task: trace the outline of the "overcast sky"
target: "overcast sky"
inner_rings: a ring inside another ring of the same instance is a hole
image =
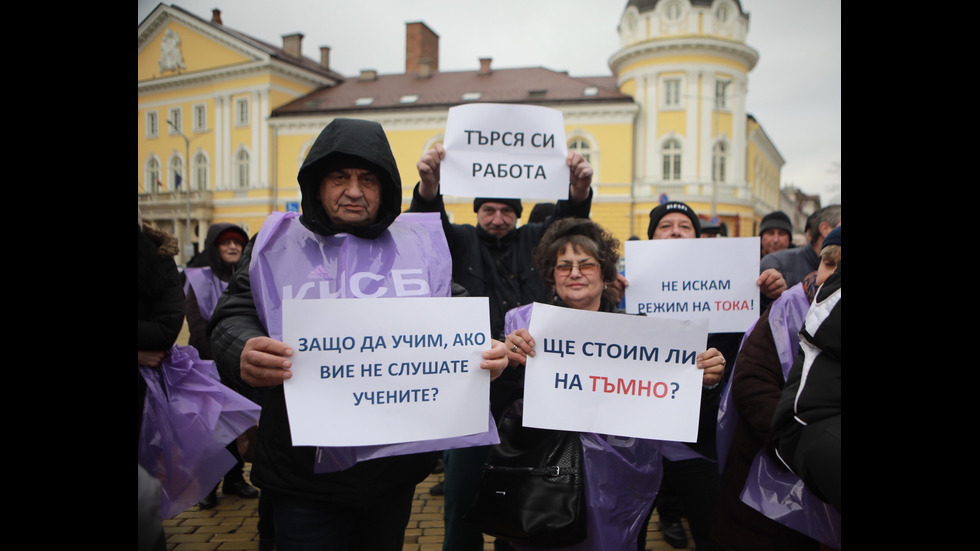
[[[363,69],[375,69],[383,75],[405,71],[405,22],[424,21],[440,38],[440,71],[478,70],[480,57],[491,57],[495,68],[541,66],[579,76],[611,75],[607,61],[619,47],[616,29],[627,0],[278,0],[182,0],[171,3],[208,20],[214,7],[221,9],[224,25],[280,46],[282,34],[304,33],[303,54],[318,61],[320,45],[331,47],[331,68],[346,76],[355,76]],[[749,74],[748,110],[761,124],[787,163],[782,168],[782,185],[794,185],[822,197],[824,204],[841,201],[841,0],[741,0],[741,5],[750,15],[747,43],[760,53],[759,62]],[[159,3],[138,0],[138,25]]]

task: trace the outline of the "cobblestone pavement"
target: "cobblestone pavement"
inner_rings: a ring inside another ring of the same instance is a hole
[[[169,551],[226,551],[244,550],[253,551],[258,549],[257,518],[257,500],[222,495],[219,490],[217,508],[202,511],[196,506],[163,523]],[[444,500],[442,496],[431,496],[428,490],[442,479],[442,474],[433,474],[417,486],[411,516],[405,537],[404,551],[441,551],[444,533],[443,516]],[[666,551],[674,549],[664,541],[659,530],[659,520],[655,512],[650,523],[647,538],[646,550]],[[484,551],[493,551],[492,540],[488,535],[485,539]],[[246,464],[246,477],[250,465]],[[689,543],[693,541],[688,533]]]

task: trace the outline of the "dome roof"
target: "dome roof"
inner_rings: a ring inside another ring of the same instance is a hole
[[[641,13],[654,10],[660,0],[629,0],[626,7],[633,6]],[[688,0],[692,6],[711,6],[716,0]],[[746,15],[740,4],[740,0],[732,0],[738,8],[740,13]]]

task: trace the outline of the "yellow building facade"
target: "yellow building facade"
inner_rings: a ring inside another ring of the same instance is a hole
[[[301,199],[295,177],[307,151],[323,127],[339,117],[373,120],[384,126],[401,173],[405,209],[418,177],[415,166],[420,156],[443,138],[449,107],[471,102],[520,103],[543,105],[563,112],[567,145],[587,157],[595,169],[592,217],[623,242],[633,234],[645,238],[649,212],[664,197],[689,203],[705,220],[717,215],[733,236],[754,236],[761,216],[780,207],[779,172],[784,161],[757,121],[744,110],[749,74],[759,55],[745,43],[749,19],[736,0],[631,0],[624,10],[619,29],[621,48],[610,56],[611,77],[575,77],[541,68],[493,70],[490,59],[479,59],[479,70],[446,72],[438,71],[438,36],[422,22],[407,24],[405,74],[379,75],[370,70],[344,80],[322,65],[323,74],[305,77],[276,71],[276,57],[214,39],[214,24],[187,24],[188,13],[164,5],[140,26],[140,205],[179,235],[184,226],[186,189],[176,190],[173,175],[186,155],[183,137],[171,135],[165,121],[175,107],[183,112],[185,135],[190,138],[192,233],[203,236],[208,223],[232,221],[255,233],[269,211],[297,209]],[[162,74],[159,65],[170,29],[188,44],[187,68]],[[457,223],[475,223],[471,197],[446,197],[447,210]],[[203,131],[194,132],[195,105],[204,104],[208,119]],[[236,125],[240,98],[246,98],[251,110],[248,124]],[[207,158],[207,171],[196,177],[197,155]],[[156,110],[157,134],[152,138],[147,124]],[[234,69],[254,66],[250,73]],[[238,162],[243,151],[248,161]]]
[[[343,78],[322,64],[299,56],[302,35],[285,35],[282,47],[272,46],[223,26],[218,9],[208,21],[177,7],[160,4],[138,27],[138,192],[140,209],[144,219],[176,235],[183,246],[180,260],[186,261],[193,252],[201,249],[208,225],[216,221],[234,221],[253,233],[269,211],[272,190],[269,184],[277,161],[268,117],[273,109],[317,88],[332,85]]]

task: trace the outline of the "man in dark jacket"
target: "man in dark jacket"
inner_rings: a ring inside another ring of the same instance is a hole
[[[529,223],[518,228],[517,223],[523,209],[520,199],[494,198],[475,198],[473,208],[477,216],[478,226],[453,224],[449,221],[439,188],[441,163],[445,156],[445,149],[438,143],[434,148],[425,154],[417,164],[420,180],[413,193],[411,212],[440,212],[453,260],[453,280],[463,285],[472,296],[489,296],[491,312],[491,332],[494,338],[504,339],[504,316],[509,309],[536,301],[550,300],[540,276],[535,272],[531,254],[544,232],[553,220],[568,217],[588,218],[592,200],[591,183],[593,172],[591,165],[578,153],[570,152],[567,161],[570,171],[569,199],[558,202],[552,215],[541,223]]]
[[[402,550],[415,485],[427,476],[435,464],[435,454],[414,454],[363,461],[341,472],[314,473],[315,447],[292,446],[282,382],[291,377],[291,350],[284,342],[271,338],[261,319],[264,311],[253,295],[249,269],[257,240],[253,237],[225,294],[221,297],[210,324],[212,352],[221,370],[240,376],[242,383],[255,387],[271,387],[263,405],[252,480],[272,497],[278,549],[329,549]],[[401,210],[401,185],[396,163],[381,125],[367,121],[337,119],[327,126],[316,140],[298,174],[304,212],[297,222],[291,218],[289,227],[303,242],[286,242],[278,255],[303,254],[309,244],[325,255],[337,250],[341,234],[372,241],[386,234]],[[481,367],[500,369],[507,365],[502,345],[498,344]],[[378,258],[395,258],[399,251],[386,249],[385,240],[378,240]]]
[[[810,241],[807,245],[786,249],[769,254],[763,257],[760,262],[760,281],[767,274],[780,274],[785,284],[779,293],[763,292],[759,306],[763,310],[785,290],[799,283],[811,272],[817,269],[824,239],[835,228],[841,225],[841,205],[831,205],[818,210],[809,217],[807,223],[807,230]]]
[[[550,290],[545,287],[532,262],[532,251],[552,221],[566,217],[588,218],[590,212],[592,167],[580,154],[570,151],[567,161],[570,171],[569,200],[558,202],[552,215],[539,223],[531,223],[516,227],[523,209],[520,199],[502,198],[475,198],[473,207],[478,222],[476,226],[450,223],[439,188],[441,163],[446,151],[440,143],[421,158],[417,165],[420,181],[414,192],[410,210],[414,212],[440,212],[453,261],[453,280],[463,286],[471,296],[489,296],[491,335],[503,341],[505,313],[510,309],[536,301],[551,303]],[[445,470],[445,526],[444,549],[456,551],[479,550],[483,549],[483,538],[480,531],[464,523],[462,518],[476,494],[488,447],[449,450],[444,454]],[[511,369],[491,384],[491,408],[496,418],[520,389],[521,370]]]

